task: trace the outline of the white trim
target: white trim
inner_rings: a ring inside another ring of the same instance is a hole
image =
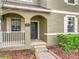
[[[75,32],[78,32],[78,19],[79,18],[75,17]]]
[[[0,18],[0,32],[2,29],[2,22]]]
[[[12,8],[16,8],[26,10],[31,10],[40,11],[47,12],[51,12],[51,10],[43,9],[38,8],[30,7],[18,6],[14,5],[4,4],[4,7]]]
[[[68,17],[74,17],[75,19],[75,29],[74,27],[75,32],[78,32],[77,28],[78,30],[78,26],[77,26],[78,24],[78,20],[76,16],[70,15],[66,15],[64,18],[64,31],[66,34],[67,30],[68,21]]]
[[[37,20],[31,20],[31,22],[37,22],[38,24],[38,39],[34,39],[37,40],[39,40],[40,32],[39,27],[40,29],[39,25],[39,21]]]
[[[44,33],[44,35],[51,36],[52,35],[63,34],[79,34],[79,32],[75,33],[74,32],[72,33]]]
[[[55,13],[66,14],[77,15],[79,15],[79,12],[74,12],[68,11],[56,10],[51,10],[51,12]]]
[[[32,3],[34,1],[30,0],[20,0],[20,1]]]
[[[12,8],[16,8],[26,10],[32,10],[45,12],[50,12],[55,13],[66,14],[79,15],[79,12],[75,12],[67,11],[57,10],[51,9],[53,10],[49,10],[37,8],[29,7],[17,6],[6,4],[4,4],[4,7]]]

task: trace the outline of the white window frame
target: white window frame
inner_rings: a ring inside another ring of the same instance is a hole
[[[11,32],[12,30],[12,19],[20,19],[20,23],[21,22],[21,18],[14,17],[12,18],[11,19]],[[21,23],[20,26],[21,27]],[[21,32],[21,28],[20,29]]]
[[[66,15],[64,18],[64,32],[67,33],[68,33],[67,29],[68,30],[67,24],[68,26],[68,17],[74,17],[75,19],[75,26],[74,30],[76,31],[73,32],[78,32],[78,20],[76,16],[72,15]]]
[[[79,0],[74,0],[74,3],[69,3],[68,0],[64,0],[64,2],[68,5],[74,5],[72,6],[78,5]]]

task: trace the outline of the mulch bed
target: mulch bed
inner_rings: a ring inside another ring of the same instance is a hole
[[[34,53],[30,50],[16,50],[14,51],[4,51],[0,52],[0,57],[8,56],[9,57],[12,59],[21,59],[23,57],[25,59],[32,57],[32,59],[36,59]]]
[[[63,59],[79,59],[79,50],[74,50],[70,52],[67,52],[63,51],[62,47],[56,46],[51,46],[53,47],[48,47],[48,49],[49,49],[55,53],[56,54]]]

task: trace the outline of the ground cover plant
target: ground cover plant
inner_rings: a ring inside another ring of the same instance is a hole
[[[69,52],[73,50],[77,50],[75,49],[79,50],[79,34],[59,34],[58,33],[57,38],[59,41],[59,46],[63,47],[64,50]]]

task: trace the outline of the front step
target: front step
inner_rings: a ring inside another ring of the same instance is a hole
[[[38,46],[34,46],[34,48],[46,48],[46,45],[42,45],[40,46],[39,44]]]
[[[34,46],[45,45],[47,44],[44,42],[35,42],[30,45]]]
[[[52,56],[51,52],[50,54],[46,46],[46,43],[44,42],[34,42],[36,43],[32,43],[33,48],[35,49],[35,53],[36,59],[57,59],[53,56]]]
[[[44,42],[34,42],[36,43],[32,43],[32,45],[34,48],[36,52],[38,52],[47,51],[48,49],[46,47],[46,43]]]

